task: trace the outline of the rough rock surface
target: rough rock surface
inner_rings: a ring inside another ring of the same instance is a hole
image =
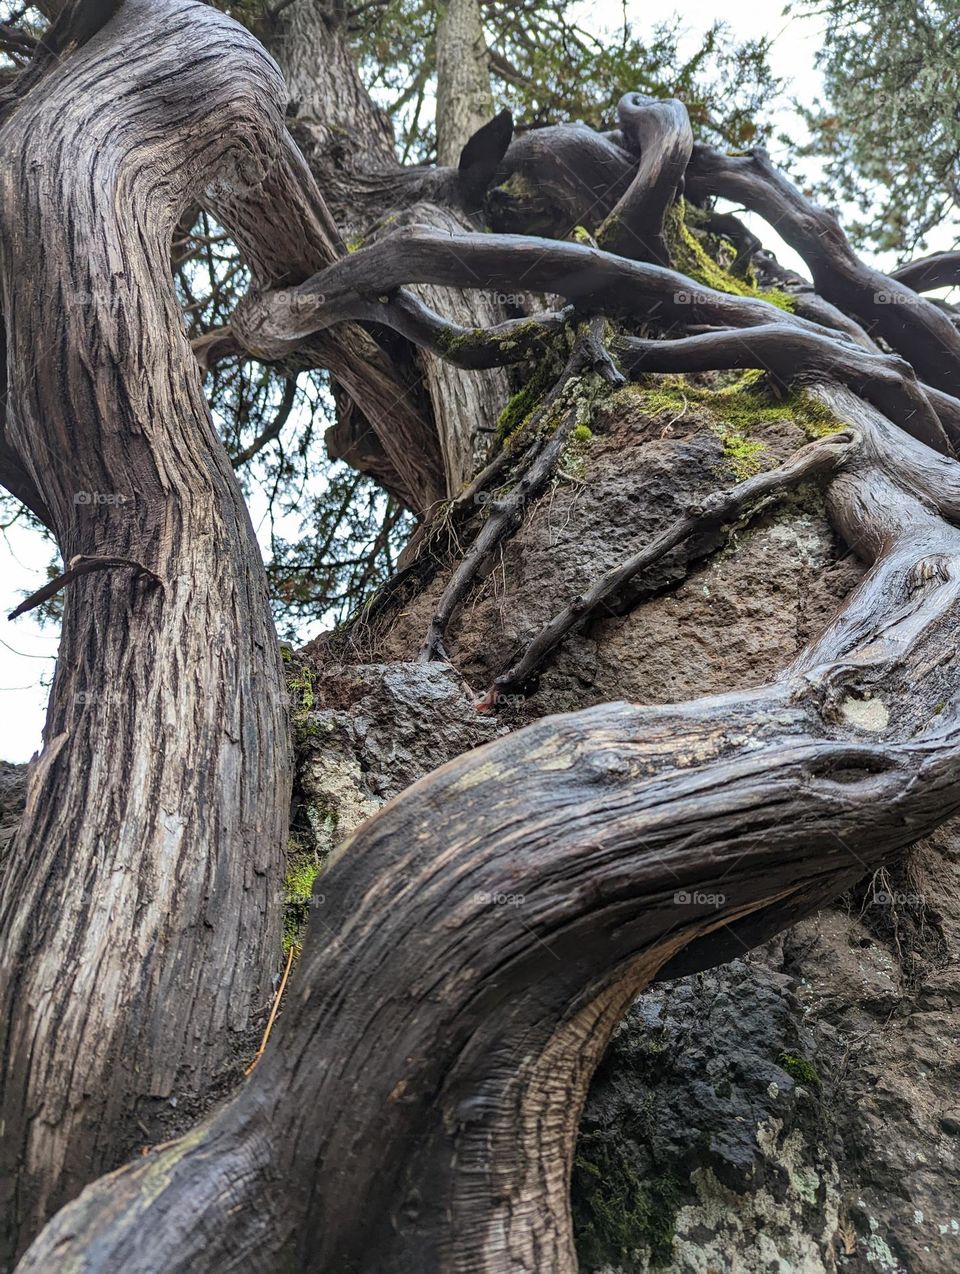
[[[644,1268],[657,1261],[679,1270],[817,1270],[819,1254],[837,1230],[840,1201],[836,1170],[823,1129],[818,1075],[805,1058],[812,1044],[789,979],[780,967],[776,943],[762,959],[747,959],[655,989],[642,997],[619,1029],[596,1077],[582,1124],[574,1177],[574,1199],[584,1268],[600,1266],[612,1233],[635,1258],[626,1268]],[[661,1183],[656,1207],[643,1206],[650,1181]]]
[[[851,1274],[938,1274],[960,1268],[960,1113],[960,982],[955,953],[960,828],[955,824],[915,850],[902,871],[879,874],[836,906],[793,927],[777,940],[722,968],[654,988],[637,1001],[598,1072],[587,1103],[573,1184],[586,1269],[666,1270],[680,1274],[847,1271]],[[666,1205],[651,1213],[635,1179],[669,1181]],[[607,1165],[610,1181],[597,1183],[596,1163]]]
[[[563,644],[543,674],[538,691],[516,720],[617,698],[662,701],[746,685],[769,676],[822,625],[862,573],[856,560],[835,542],[818,491],[804,487],[783,506],[768,513],[719,548],[716,539],[676,549],[639,578],[614,617],[597,620]],[[705,496],[738,480],[713,420],[693,408],[680,420],[648,415],[634,392],[625,390],[594,418],[592,439],[571,447],[552,490],[531,509],[524,524],[449,628],[451,655],[470,686],[480,691],[568,601]],[[382,659],[409,659],[418,648],[446,578],[442,574],[381,633],[377,652]],[[759,463],[771,468],[809,440],[785,411],[783,418],[758,429]],[[709,685],[700,672],[709,665]]]
[[[458,672],[449,664],[402,662],[361,665],[329,665],[312,672],[310,684],[310,708],[297,714],[298,754],[295,820],[322,858],[386,801],[445,762],[497,736],[507,728],[493,718],[478,714]]]

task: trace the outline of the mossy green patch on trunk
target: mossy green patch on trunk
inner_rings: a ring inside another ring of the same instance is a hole
[[[501,445],[505,443],[525,425],[545,397],[556,380],[556,367],[552,358],[546,357],[537,364],[529,378],[515,394],[510,398],[498,417],[496,428],[496,440]]]
[[[282,940],[284,954],[288,953],[292,946],[301,946],[306,928],[314,882],[321,869],[322,864],[317,854],[310,850],[305,850],[292,838],[288,846],[287,867],[284,883],[283,936]]]

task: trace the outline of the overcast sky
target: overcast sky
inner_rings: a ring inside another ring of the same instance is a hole
[[[48,684],[52,675],[58,639],[54,628],[41,629],[29,614],[9,624],[4,617],[25,594],[43,584],[50,552],[37,536],[13,524],[0,541],[0,624],[5,627],[0,639],[0,758],[13,761],[26,761],[39,746]],[[788,99],[790,93],[808,102],[818,93],[819,77],[814,64],[821,30],[818,18],[795,19],[782,16],[779,4],[747,6],[741,3],[709,3],[705,0],[683,0],[683,23],[687,33],[685,53],[697,50],[700,33],[718,18],[727,21],[735,34],[742,39],[769,35],[774,41],[771,59],[774,72],[790,82],[789,91],[778,110],[778,122],[787,123],[794,117]],[[640,32],[673,15],[678,6],[665,0],[630,0],[627,13]],[[596,32],[604,24],[612,28],[619,22],[620,5],[612,0],[583,4],[583,24]],[[800,261],[764,226],[761,232],[765,245],[773,249],[784,263],[802,269]]]

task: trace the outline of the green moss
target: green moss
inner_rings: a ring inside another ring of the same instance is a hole
[[[762,370],[749,370],[731,383],[718,388],[692,383],[682,375],[652,376],[620,390],[618,395],[628,394],[641,399],[644,410],[655,416],[668,414],[673,418],[680,418],[693,406],[708,412],[714,419],[713,427],[738,478],[746,478],[761,469],[762,440],[750,435],[789,420],[811,440],[844,430],[845,426],[826,406],[804,389],[791,390],[784,395],[778,394]]]
[[[554,383],[556,376],[554,361],[551,357],[545,357],[540,361],[530,377],[518,392],[513,395],[499,415],[496,430],[496,437],[501,444],[509,440],[531,417]]]
[[[801,408],[793,418],[811,441],[844,431],[848,426],[836,417],[828,407],[810,394],[801,391],[798,396],[801,400]]]
[[[577,424],[572,432],[572,438],[574,442],[582,443],[590,441],[593,437],[593,432],[591,428],[585,424]]]
[[[445,332],[438,333],[437,342],[440,352],[449,353],[456,353],[475,344],[478,338],[482,339],[484,335],[483,329],[471,329],[458,336]]]
[[[595,246],[595,239],[583,225],[576,225],[571,233],[571,237],[575,242],[589,246]]]
[[[441,353],[455,354],[480,345],[492,345],[504,352],[511,351],[529,345],[533,345],[542,334],[539,322],[535,318],[517,323],[508,333],[492,337],[488,330],[480,328],[470,329],[457,336],[442,332],[437,336],[437,343]]]
[[[288,649],[288,653],[283,656],[285,677],[291,714],[291,720],[295,744],[300,745],[319,735],[317,722],[310,715],[315,702],[314,679],[314,669],[309,663],[296,661],[292,649]]]
[[[610,1265],[634,1270],[637,1254],[649,1255],[650,1264],[660,1267],[669,1261],[672,1253],[676,1216],[682,1196],[682,1183],[671,1172],[643,1178],[625,1158],[611,1135],[604,1130],[581,1133],[573,1169],[571,1197],[577,1251],[582,1269],[592,1271]]]
[[[800,1056],[786,1052],[782,1052],[779,1058],[779,1064],[796,1082],[811,1087],[820,1087],[821,1081],[815,1066],[808,1060]]]
[[[302,709],[309,710],[314,705],[313,668],[307,663],[294,664],[291,658],[286,661],[288,665],[286,675],[287,686],[294,709]]]
[[[496,188],[518,200],[527,200],[536,198],[537,190],[528,180],[519,173],[515,172]]]
[[[739,431],[731,429],[715,429],[720,440],[727,460],[738,481],[742,481],[759,472],[763,468],[760,456],[765,448],[763,443],[749,440]]]
[[[687,223],[697,215],[681,198],[669,209],[664,221],[664,233],[673,267],[709,288],[727,293],[763,300],[781,309],[791,312],[795,309],[794,297],[780,289],[759,290],[751,279],[741,279],[734,276],[711,257]]]
[[[284,881],[283,948],[285,955],[292,946],[301,946],[308,918],[313,884],[321,868],[320,858],[313,852],[304,849],[292,838],[288,848],[287,869]]]

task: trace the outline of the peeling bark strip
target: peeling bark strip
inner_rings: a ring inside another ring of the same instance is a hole
[[[88,1180],[191,1119],[238,1064],[267,1002],[280,948],[279,894],[288,807],[289,747],[282,678],[259,550],[229,461],[215,436],[169,278],[167,256],[173,228],[185,207],[213,183],[254,182],[282,143],[282,85],[274,67],[246,31],[207,6],[184,0],[128,0],[114,19],[19,98],[0,130],[3,310],[10,380],[4,437],[43,499],[64,558],[128,560],[165,582],[161,590],[128,569],[74,573],[66,592],[62,643],[40,758],[30,777],[26,811],[0,895],[0,1005],[4,1256],[33,1236],[40,1222]]]
[[[624,1006],[650,979],[708,966],[792,923],[960,807],[960,691],[954,637],[960,613],[960,533],[943,519],[960,512],[960,467],[909,438],[842,388],[822,395],[861,439],[829,487],[832,511],[845,537],[873,567],[832,624],[774,684],[660,709],[611,704],[539,722],[453,761],[390,802],[343,846],[314,896],[314,921],[271,1047],[235,1100],[178,1143],[91,1186],[50,1224],[18,1267],[21,1274],[58,1266],[90,1274],[233,1270],[510,1272],[576,1271],[566,1194],[574,1137],[589,1076]]]

